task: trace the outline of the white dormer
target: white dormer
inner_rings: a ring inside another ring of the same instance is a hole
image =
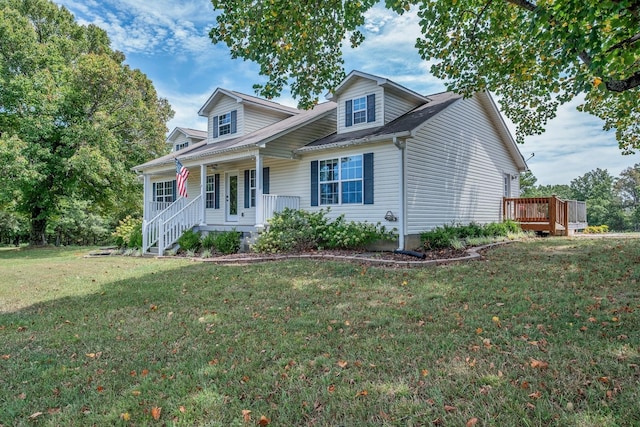
[[[346,133],[362,129],[380,127],[417,107],[427,102],[428,98],[386,79],[358,71],[352,71],[335,90],[334,93],[328,94],[327,98],[337,103],[337,134]]]
[[[208,118],[208,143],[215,143],[245,135],[300,113],[298,109],[237,92],[219,88],[214,91],[197,114]]]
[[[166,142],[172,146],[171,150],[174,152],[182,150],[187,148],[206,139],[207,137],[207,132],[205,131],[181,127],[177,127],[168,135]]]

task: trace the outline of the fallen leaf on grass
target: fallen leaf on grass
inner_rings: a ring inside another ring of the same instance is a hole
[[[29,419],[35,419],[44,414],[41,412],[36,412],[32,414],[29,417]]]
[[[428,376],[429,372],[427,369],[422,369],[421,371],[421,375],[424,377]]]
[[[162,408],[160,407],[153,407],[151,410],[151,415],[154,420],[159,420],[161,415]]]
[[[6,355],[2,355],[1,357],[3,360],[7,360],[12,356],[9,354],[4,354]]]
[[[243,420],[246,424],[247,423],[251,421],[251,410],[245,410],[247,409],[243,410],[242,411]]]
[[[348,362],[343,360],[341,360],[337,362],[338,366],[342,368],[346,368],[348,364]]]
[[[333,393],[335,390],[335,385],[331,384],[333,385],[328,386],[327,390],[329,393]]]
[[[179,407],[179,411],[182,413],[185,413],[186,411],[186,410],[185,406],[180,405],[182,406]]]
[[[474,418],[469,419],[466,424],[466,427],[472,427],[476,425],[479,420],[477,420],[479,419],[474,417]]]
[[[535,392],[530,394],[527,396],[533,399],[539,399],[542,395],[543,394],[539,391],[537,391]]]
[[[454,406],[450,405],[444,405],[444,410],[447,412],[453,412],[457,410],[458,409]]]
[[[356,397],[362,396],[366,396],[368,395],[368,391],[366,390],[361,390],[363,391],[359,391],[356,395]]]
[[[493,315],[492,320],[497,327],[500,328],[501,328],[501,322],[498,316],[494,316]]]
[[[548,362],[543,361],[534,359],[532,359],[530,365],[533,368],[541,369],[545,369],[549,367]]]
[[[270,418],[269,420],[266,416],[262,415],[259,420],[258,425],[263,426],[265,426],[269,424],[270,422]]]
[[[122,419],[124,421],[129,421],[131,417],[129,413],[128,412],[126,413],[121,413],[120,415],[120,419]]]

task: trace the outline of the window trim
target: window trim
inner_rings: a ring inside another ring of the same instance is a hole
[[[216,176],[214,175],[206,175],[205,182],[205,209],[215,209],[216,187],[216,182],[215,184]]]
[[[231,111],[225,113],[218,116],[218,136],[220,137],[232,134],[232,116]],[[224,126],[226,132],[222,132]],[[228,131],[226,130],[228,126]],[[224,123],[223,121],[224,118]]]
[[[360,205],[365,204],[365,157],[363,153],[358,153],[349,155],[318,160],[318,174],[317,178],[318,182],[318,206],[324,206]],[[359,177],[353,178],[345,178],[343,175],[343,165],[346,159],[355,158],[359,158],[359,174],[356,172]],[[360,201],[350,202],[344,200],[344,184],[351,182],[360,182],[359,195]],[[326,197],[323,197],[323,185],[332,185],[337,184],[337,203],[326,203]],[[338,171],[333,171],[333,179],[329,180],[322,180],[322,173],[323,175],[322,165],[334,161]]]
[[[167,180],[165,181],[158,181],[153,183],[153,201],[163,203],[173,203],[176,199],[176,184],[175,180]],[[159,192],[162,191],[162,194]]]

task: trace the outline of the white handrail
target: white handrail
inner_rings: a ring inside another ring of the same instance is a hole
[[[202,222],[201,195],[199,195],[190,202],[174,215],[159,223],[158,250],[158,255],[161,256],[164,254],[164,250],[175,243],[185,231],[194,227]]]

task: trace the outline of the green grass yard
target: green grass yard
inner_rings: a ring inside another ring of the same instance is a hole
[[[253,265],[221,266],[181,259],[161,260],[123,257],[83,258],[87,249],[0,250],[0,426],[85,426],[89,425],[272,426],[630,426],[640,423],[640,239],[546,238],[510,244],[490,250],[484,260],[419,269],[388,269],[338,262],[293,260]]]

